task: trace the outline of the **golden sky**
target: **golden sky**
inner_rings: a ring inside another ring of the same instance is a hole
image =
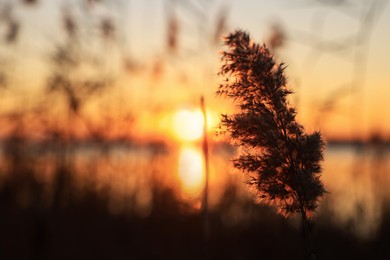
[[[218,85],[219,51],[222,47],[220,42],[213,42],[219,22],[224,19],[224,33],[239,28],[248,31],[255,41],[268,42],[276,24],[281,28],[286,38],[284,44],[274,52],[277,59],[286,63],[289,84],[295,92],[290,101],[298,107],[298,119],[310,131],[320,129],[327,138],[365,138],[375,131],[387,137],[390,130],[390,102],[388,102],[390,79],[388,72],[390,65],[389,42],[390,8],[386,1],[373,0],[341,1],[340,5],[325,4],[314,0],[279,1],[229,0],[201,1],[182,0],[178,1],[158,0],[105,1],[87,6],[79,3],[86,1],[62,1],[42,0],[35,6],[25,6],[15,3],[11,13],[21,24],[17,43],[12,46],[0,45],[1,54],[11,75],[12,90],[2,90],[2,111],[10,111],[21,103],[35,103],[31,100],[45,99],[42,89],[53,71],[49,61],[55,47],[65,40],[61,19],[63,10],[69,10],[80,24],[81,35],[95,39],[99,32],[95,29],[88,31],[102,20],[109,19],[115,26],[115,37],[111,43],[87,40],[87,45],[82,47],[104,64],[99,68],[110,80],[110,90],[84,106],[81,112],[98,120],[102,111],[117,120],[122,120],[129,113],[134,117],[133,126],[129,132],[133,135],[162,135],[168,131],[174,132],[173,125],[178,112],[198,111],[200,96],[204,95],[209,112],[216,118],[219,113],[233,110],[230,102],[216,98],[214,93]],[[173,53],[166,50],[170,18],[177,24],[177,45]],[[85,77],[97,77],[92,73]],[[5,33],[4,24],[0,32]],[[124,61],[127,69],[123,70]]]

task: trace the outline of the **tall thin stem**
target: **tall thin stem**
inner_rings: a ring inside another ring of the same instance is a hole
[[[200,100],[201,104],[201,107],[204,119],[203,134],[203,139],[202,148],[204,157],[205,167],[205,184],[203,194],[203,201],[202,206],[203,210],[204,224],[203,230],[204,234],[204,246],[205,258],[209,257],[208,256],[208,251],[209,229],[209,214],[208,210],[209,176],[209,153],[208,149],[207,126],[207,115],[205,105],[204,97],[202,96]]]

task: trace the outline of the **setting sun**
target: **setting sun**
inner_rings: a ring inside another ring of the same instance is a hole
[[[174,132],[178,138],[184,141],[193,141],[199,139],[203,135],[204,118],[202,112],[198,110],[199,111],[183,110],[179,110],[174,116],[173,124]]]

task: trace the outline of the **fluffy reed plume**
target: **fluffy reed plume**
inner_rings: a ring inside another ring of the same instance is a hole
[[[176,51],[178,46],[178,39],[179,25],[176,16],[172,15],[168,18],[168,34],[167,43],[168,51],[172,53]]]
[[[228,10],[227,6],[223,6],[220,10],[218,16],[216,26],[214,33],[213,40],[213,44],[217,44],[220,42],[222,34],[226,31],[227,27]]]
[[[23,0],[23,3],[29,5],[33,5],[38,3],[38,0]]]
[[[115,35],[115,26],[113,22],[110,18],[104,18],[101,22],[101,29],[103,37],[103,38],[108,39],[113,39]]]
[[[285,44],[286,39],[286,35],[281,25],[279,24],[273,24],[271,27],[271,32],[268,40],[268,44],[272,51],[274,51],[284,46]]]
[[[321,169],[320,163],[323,157],[324,142],[319,131],[309,134],[304,132],[304,128],[296,120],[296,111],[287,100],[287,96],[293,92],[287,88],[284,72],[284,64],[277,64],[267,47],[252,43],[248,34],[242,31],[236,31],[225,38],[225,44],[229,49],[221,54],[223,63],[220,74],[226,78],[224,83],[219,86],[218,95],[233,99],[240,109],[239,113],[228,115],[222,115],[221,127],[245,152],[234,160],[234,166],[245,173],[250,177],[250,184],[256,188],[257,196],[260,202],[276,206],[279,213],[286,217],[298,212],[302,218],[302,226],[307,240],[310,234],[308,219],[318,205],[318,201],[326,192],[323,184],[320,179]],[[306,246],[311,250],[310,239]]]
[[[3,36],[6,43],[11,44],[15,43],[17,41],[20,29],[20,24],[16,19],[14,13],[14,9],[12,5],[5,5],[0,7],[0,26],[5,28],[5,29],[1,36]]]
[[[73,38],[76,36],[77,30],[78,29],[77,26],[75,19],[71,13],[68,9],[65,9],[63,12],[62,20],[64,29],[66,33],[69,38]]]

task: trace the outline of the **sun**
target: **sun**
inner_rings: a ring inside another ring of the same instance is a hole
[[[174,116],[173,123],[173,127],[175,135],[182,141],[194,141],[199,139],[203,136],[204,118],[202,112],[199,110],[181,110],[176,112]]]

